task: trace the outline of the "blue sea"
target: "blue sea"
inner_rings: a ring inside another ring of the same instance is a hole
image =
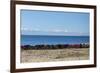
[[[51,45],[58,44],[78,44],[85,43],[89,43],[89,36],[53,36],[39,35],[21,35],[21,45],[36,45],[47,44]]]

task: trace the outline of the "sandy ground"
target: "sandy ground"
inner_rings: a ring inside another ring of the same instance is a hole
[[[34,62],[41,62],[56,61],[63,61],[78,60],[85,60],[89,59],[89,48],[81,48],[75,49],[77,48],[69,48],[71,49],[66,48],[68,49],[63,49],[49,50],[22,50],[21,53],[21,61],[22,63],[27,62],[27,63]]]

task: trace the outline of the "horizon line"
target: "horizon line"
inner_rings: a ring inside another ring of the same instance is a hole
[[[22,35],[26,35],[37,36],[90,36],[88,35],[38,35],[26,34],[20,34]]]

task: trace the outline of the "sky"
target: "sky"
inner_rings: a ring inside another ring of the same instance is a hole
[[[47,11],[31,10],[21,10],[21,34],[24,35],[58,35],[73,36],[88,36],[89,34],[89,15],[90,17],[89,13],[75,12],[66,12],[56,11],[58,12],[54,11]]]

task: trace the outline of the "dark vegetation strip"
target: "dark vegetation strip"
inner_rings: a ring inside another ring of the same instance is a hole
[[[33,45],[35,46],[31,45],[22,45],[21,48],[22,50],[26,50],[35,49],[35,50],[42,49],[62,49],[67,48],[65,49],[76,48],[89,48],[89,44],[58,44],[56,45]]]

